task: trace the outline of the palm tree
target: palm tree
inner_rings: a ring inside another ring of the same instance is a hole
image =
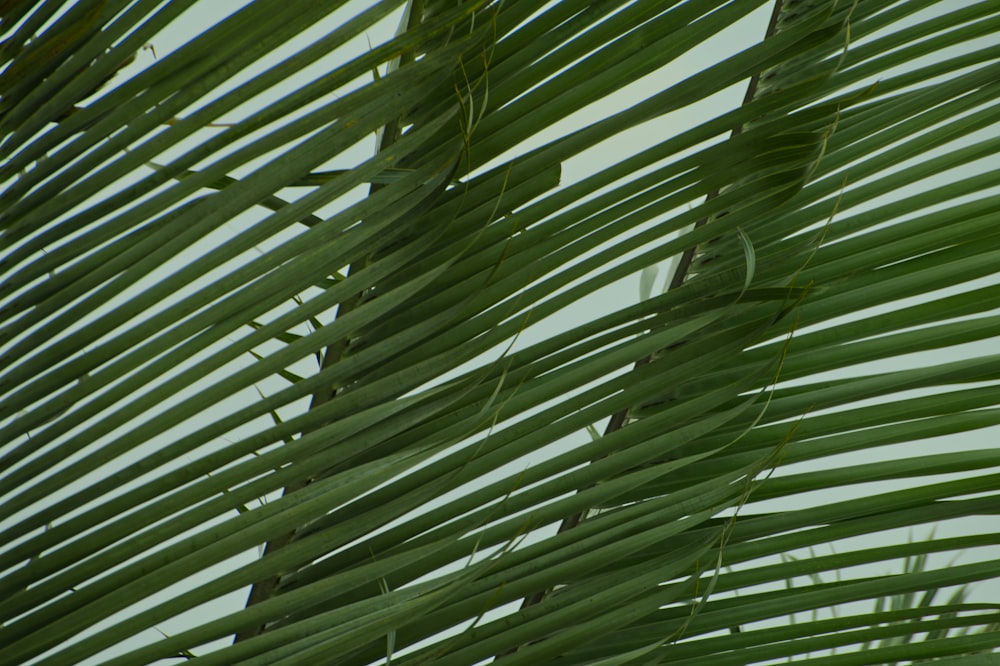
[[[996,337],[998,234],[997,150],[1000,6],[995,2],[912,0],[637,0],[390,0],[364,3],[255,0],[213,25],[195,0],[0,1],[0,152],[2,254],[2,611],[0,664],[145,664],[196,657],[205,664],[746,664],[822,655],[816,662],[863,664],[963,656],[950,663],[992,663],[1000,608],[932,592],[995,577],[1000,452],[920,442],[1000,423],[1000,358],[986,343],[949,358],[941,351]],[[562,121],[591,102],[613,96],[708,43],[717,59],[625,108],[568,131]],[[902,542],[900,529],[977,518],[971,533]],[[750,47],[721,53],[710,39],[750,20],[760,36]],[[642,127],[644,144],[623,159],[604,159],[609,141]],[[708,100],[683,129],[655,123]],[[592,297],[642,280],[642,299]],[[168,25],[198,34],[172,50],[163,45]],[[570,179],[562,168],[588,150],[589,174]],[[673,262],[663,290],[652,279],[663,262]],[[949,556],[972,548],[974,562],[948,563]],[[894,561],[930,557],[888,576]],[[870,604],[924,594],[918,603]],[[380,41],[386,20],[400,28]]]

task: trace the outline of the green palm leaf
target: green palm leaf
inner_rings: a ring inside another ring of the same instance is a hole
[[[205,2],[93,0],[82,2],[0,1],[0,346],[0,586],[0,664],[145,664],[175,657],[222,664],[557,664],[896,663],[919,659],[993,664],[998,606],[967,600],[965,591],[996,577],[998,456],[989,448],[919,443],[1000,424],[1000,355],[996,354],[997,179],[1000,9],[995,2],[912,0],[714,0],[679,2],[431,0],[305,3],[255,0],[212,23]],[[900,544],[893,529],[977,519],[975,532]],[[628,98],[630,103],[572,126],[576,112],[594,102]],[[750,26],[757,38],[745,48],[721,47],[734,26]],[[936,567],[937,558],[970,549],[978,556]],[[661,290],[655,266],[673,263]],[[163,47],[181,25],[185,42]]]

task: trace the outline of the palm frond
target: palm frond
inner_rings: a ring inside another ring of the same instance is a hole
[[[254,2],[204,25],[173,50],[158,44],[206,2],[0,2],[0,275],[0,571],[0,664],[143,664],[176,657],[222,664],[478,664],[752,664],[807,655],[810,663],[886,663],[954,657],[987,664],[1000,640],[996,605],[932,593],[996,578],[998,456],[988,447],[921,444],[1000,424],[1000,355],[996,354],[997,179],[1000,9],[994,1],[872,0],[560,1]],[[973,518],[983,524],[972,534],[893,542],[894,529]],[[577,123],[579,109],[616,99],[630,102]],[[742,25],[756,31],[744,49],[721,44]],[[653,267],[674,260],[665,289],[656,288]],[[911,563],[898,575],[872,569],[898,559]],[[977,557],[936,567],[952,553],[974,549]]]

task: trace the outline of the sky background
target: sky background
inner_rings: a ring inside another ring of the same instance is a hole
[[[665,67],[611,96],[588,105],[545,132],[515,147],[483,169],[628,107],[719,60],[758,41],[765,31],[770,11],[769,2],[749,17]],[[743,82],[705,100],[629,130],[567,161],[563,166],[561,186],[569,185],[616,161],[636,153],[665,136],[675,134],[740,103],[746,87]],[[590,298],[523,332],[515,348],[521,348],[585,321],[589,321],[639,299],[639,275],[634,275],[594,292]],[[928,439],[780,469],[775,476],[833,465],[911,457],[940,451],[994,447],[1000,430],[993,428],[957,436]],[[181,47],[186,42],[246,3],[228,0],[202,0],[139,54],[136,62],[126,71],[131,74]],[[835,371],[828,378],[879,372],[929,363],[939,363],[997,351],[997,337],[987,341]],[[285,90],[274,90],[268,95],[279,95],[392,37],[399,19],[393,17],[347,45],[285,84]],[[363,2],[351,2],[298,38],[290,48],[282,49],[233,78],[230,86],[236,86],[320,36],[369,4]],[[242,609],[248,590],[242,590],[163,624],[158,629],[169,636],[212,617]],[[890,481],[814,493],[809,500],[816,504],[906,487],[906,481]],[[952,536],[998,529],[997,520],[965,519],[936,526],[937,536]],[[589,440],[583,433],[497,471],[499,479],[563,449]],[[929,530],[924,528],[900,530],[864,540],[864,547],[925,538]],[[374,136],[338,158],[342,162],[330,168],[347,168],[373,154]],[[229,223],[205,241],[209,248],[258,219],[250,214]],[[996,600],[1000,594],[1000,586],[996,580],[974,586],[972,600]],[[788,500],[776,500],[745,507],[748,512],[789,509]],[[962,176],[1000,167],[1000,159],[996,158],[963,168]],[[980,549],[960,554],[961,562],[997,557],[1000,553]],[[153,630],[120,647],[124,651],[160,637]],[[916,183],[892,196],[901,198],[926,189],[932,184]],[[166,160],[206,137],[210,129],[162,157]],[[284,387],[279,378],[256,387],[266,395]],[[270,423],[248,424],[230,436],[235,439]],[[659,266],[655,290],[659,291],[668,277],[667,266]],[[232,405],[258,398],[253,391],[232,397]],[[987,131],[964,138],[955,145],[965,145],[988,136]],[[942,566],[951,555],[931,556],[930,567]],[[205,572],[208,576],[232,567],[237,562],[227,562]],[[151,604],[173,595],[171,588],[150,597]],[[222,372],[205,378],[205,386],[228,373]],[[279,243],[280,237],[261,245],[262,252]],[[298,370],[304,374],[313,368],[307,359]],[[231,120],[237,121],[247,109],[236,109]],[[366,188],[358,188],[351,197],[364,197]],[[160,271],[149,276],[150,284],[163,275]],[[837,544],[838,550],[845,550],[856,543]],[[877,199],[865,205],[871,208],[885,202]],[[248,561],[257,555],[248,551],[242,561]],[[903,308],[919,299],[894,304]],[[301,195],[302,191],[285,193],[290,198]],[[867,570],[862,575],[891,573]],[[948,7],[971,3],[955,0]],[[174,433],[164,433],[162,441],[168,441]],[[954,179],[955,174],[941,174],[942,178]],[[149,446],[157,447],[161,441],[150,441]],[[801,508],[801,498],[796,498],[796,508]],[[981,283],[997,283],[995,278]],[[121,618],[112,617],[106,625]],[[843,572],[846,577],[858,572]]]

